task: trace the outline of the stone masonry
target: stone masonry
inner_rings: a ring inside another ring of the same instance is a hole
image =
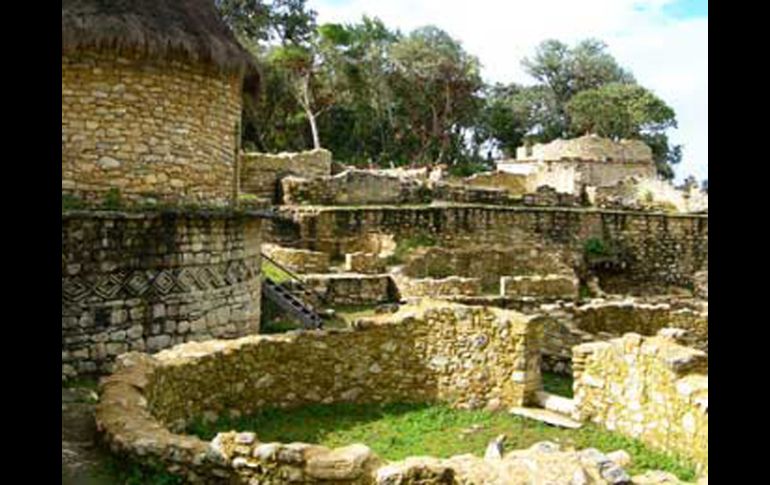
[[[99,201],[109,189],[117,190],[125,200],[178,201],[224,205],[234,195],[236,132],[241,116],[241,77],[236,74],[224,74],[214,69],[183,62],[116,57],[110,53],[83,53],[62,56],[62,193]]]
[[[417,306],[404,307],[396,313],[360,321],[353,330],[294,332],[282,335],[245,337],[237,340],[187,343],[151,356],[137,353],[123,355],[114,375],[104,380],[96,420],[112,450],[157,461],[173,472],[197,483],[222,483],[244,472],[249,478],[276,483],[291,481],[349,483],[372,483],[373,472],[383,464],[365,445],[354,445],[333,450],[306,444],[259,443],[254,433],[221,433],[211,442],[173,433],[195,417],[235,412],[250,413],[267,406],[298,406],[311,403],[352,402],[446,402],[461,408],[502,408],[530,403],[539,387],[539,326],[529,324],[529,317],[510,311],[426,301]],[[247,456],[237,452],[238,446],[248,450]]]
[[[62,379],[79,375],[109,372],[115,356],[130,351],[153,352],[186,341],[235,337],[259,332],[260,313],[260,219],[244,214],[159,212],[155,213],[71,212],[62,215]]]
[[[608,429],[639,439],[661,451],[676,453],[689,458],[700,467],[701,472],[708,473],[708,358],[704,352],[681,346],[662,336],[644,337],[637,334],[627,334],[623,337],[606,342],[597,342],[580,345],[573,349],[575,418],[599,423]]]
[[[332,154],[328,150],[319,149],[301,152],[273,154],[269,153],[249,152],[242,153],[240,163],[240,191],[245,194],[251,194],[272,201],[276,200],[281,179],[289,175],[306,177],[311,178],[331,175]]]

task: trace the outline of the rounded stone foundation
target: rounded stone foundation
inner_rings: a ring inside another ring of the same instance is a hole
[[[260,219],[251,215],[220,212],[70,212],[62,214],[62,379],[88,374],[102,374],[109,371],[116,356],[129,351],[155,351],[188,341],[238,337],[259,332],[261,283],[260,278]]]
[[[259,443],[258,433],[220,433],[210,444],[195,437],[175,434],[197,417],[237,413],[248,414],[266,407],[293,407],[314,403],[446,402],[460,408],[504,409],[531,403],[540,387],[539,326],[530,324],[531,318],[511,311],[426,301],[419,305],[402,307],[397,313],[360,321],[356,329],[295,332],[279,335],[245,337],[235,340],[186,343],[153,355],[131,353],[120,356],[115,373],[103,380],[96,421],[113,451],[125,453],[142,461],[154,461],[194,482],[210,483],[231,478],[242,484],[257,478],[262,483],[317,483],[332,479],[333,483],[374,483],[376,473],[393,473],[380,469],[384,463],[363,444],[330,450],[319,446],[304,444]]]

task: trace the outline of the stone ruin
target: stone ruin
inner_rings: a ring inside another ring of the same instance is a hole
[[[448,404],[463,409],[557,413],[547,419],[592,422],[693,461],[705,477],[708,470],[708,199],[696,190],[678,192],[655,180],[650,149],[636,142],[614,143],[591,136],[526,148],[517,161],[501,161],[497,170],[465,178],[448,177],[441,168],[370,170],[340,167],[327,150],[280,154],[236,153],[243,74],[254,75],[235,39],[225,38],[236,64],[228,67],[159,58],[122,58],[105,43],[102,50],[72,42],[62,56],[62,195],[92,202],[116,194],[138,206],[116,210],[65,210],[62,219],[62,382],[85,376],[102,376],[95,424],[112,451],[156,464],[195,483],[472,483],[678,483],[663,474],[628,477],[622,453],[562,449],[552,442],[506,452],[502,438],[491,443],[486,456],[418,457],[387,463],[362,443],[334,449],[303,443],[262,443],[257,430],[221,433],[210,443],[183,433],[191,419],[253,412],[266,407],[342,402],[377,403],[405,401]],[[319,324],[340,305],[379,306],[383,313],[358,318],[344,329],[307,328],[277,335],[260,335],[264,301],[279,294],[313,315]],[[574,400],[544,393],[541,373],[546,371],[574,376]],[[200,103],[186,104],[169,94],[169,80],[182,82]],[[214,113],[209,127],[188,126],[193,114],[206,109]],[[157,125],[153,101],[163,97],[169,116]],[[143,127],[138,132],[108,110],[125,111]],[[273,280],[265,261],[289,275],[287,282]],[[112,137],[125,135],[129,148],[118,147]],[[148,75],[153,69],[167,73],[166,80]],[[178,204],[172,209],[157,208],[158,202]],[[238,208],[270,208],[260,213]],[[192,210],[187,203],[211,205]]]
[[[96,422],[113,451],[161,464],[191,483],[337,483],[363,484],[522,483],[565,483],[566,476],[581,483],[611,484],[630,483],[667,483],[668,475],[651,482],[649,476],[630,477],[622,467],[627,461],[622,452],[606,455],[594,449],[571,451],[546,442],[505,454],[499,441],[484,457],[461,455],[445,459],[418,457],[387,463],[362,443],[334,449],[303,443],[267,443],[259,441],[259,432],[221,432],[210,442],[180,433],[194,417],[253,412],[268,405],[288,407],[311,403],[354,402],[447,402],[459,407],[496,409],[526,405],[544,398],[540,387],[539,348],[544,334],[536,319],[517,312],[424,300],[420,304],[405,306],[394,314],[362,320],[352,329],[318,331],[183,344],[152,356],[135,352],[121,356],[115,373],[101,382],[102,397],[96,413]],[[576,379],[572,415],[615,427],[646,440],[645,428],[659,430],[647,440],[661,449],[685,452],[707,471],[707,385],[705,354],[679,346],[667,337],[643,337],[630,333],[621,339],[575,347]],[[628,403],[616,396],[632,392],[640,384],[645,391]],[[640,354],[638,363],[625,357]]]

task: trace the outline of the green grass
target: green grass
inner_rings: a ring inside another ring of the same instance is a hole
[[[254,430],[262,442],[304,442],[336,447],[363,442],[386,460],[399,460],[415,455],[448,456],[470,452],[482,457],[488,443],[500,434],[507,434],[506,450],[526,448],[537,442],[546,440],[560,443],[564,448],[571,447],[578,449],[593,447],[605,452],[624,449],[632,456],[632,464],[626,470],[633,475],[652,469],[669,471],[683,480],[692,480],[696,477],[694,467],[685,460],[650,450],[641,442],[612,433],[588,423],[578,430],[570,430],[548,426],[543,423],[501,413],[455,410],[443,405],[411,404],[340,404],[312,405],[292,410],[266,409],[254,415],[237,419],[223,418],[212,424],[205,424],[201,421],[194,422],[187,431],[207,440],[212,439],[218,431]]]
[[[89,377],[77,377],[79,378],[69,379],[66,381],[62,382],[62,387],[67,388],[86,388],[94,391],[98,390],[98,379]]]
[[[275,283],[280,284],[288,281],[292,278],[285,272],[266,259],[262,259],[261,267],[262,273],[267,277],[274,281]]]
[[[376,312],[375,311],[378,305],[350,305],[346,306],[334,306],[335,314],[346,323],[350,323],[361,318],[375,316]]]
[[[569,398],[573,398],[573,381],[572,377],[543,371],[542,376],[543,387],[544,391],[561,396]]]

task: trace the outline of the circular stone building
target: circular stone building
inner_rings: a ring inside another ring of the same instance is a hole
[[[62,0],[62,193],[99,201],[111,190],[127,200],[147,199],[215,204],[227,202],[234,194],[237,142],[240,122],[244,79],[257,79],[253,61],[221,19],[212,0]]]

